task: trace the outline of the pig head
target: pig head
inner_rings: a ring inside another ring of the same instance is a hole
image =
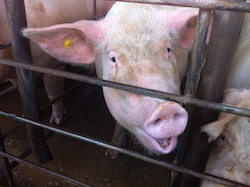
[[[249,175],[250,167],[249,157],[250,155],[250,148],[249,144],[250,138],[250,121],[248,117],[239,116],[227,113],[221,113],[217,121],[210,123],[202,127],[202,131],[208,134],[209,138],[209,141],[214,141],[212,145],[211,152],[206,167],[205,172],[228,179],[250,185]],[[227,81],[226,88],[224,95],[223,103],[229,105],[243,108],[250,109],[250,77],[249,79],[250,58],[249,54],[250,50],[250,36],[249,32],[250,26],[250,15],[245,13],[243,20],[240,33],[236,47],[236,51],[232,60],[231,66]],[[203,187],[217,187],[221,185],[203,181],[202,184]]]
[[[187,71],[189,50],[192,48],[196,30],[195,25],[198,13],[198,9],[188,8],[176,8],[168,6],[160,6],[131,3],[117,2],[113,6],[104,19],[96,21],[81,21],[70,24],[63,24],[45,28],[34,29],[30,28],[23,31],[24,35],[37,43],[47,52],[54,57],[66,62],[77,64],[95,64],[98,77],[102,79],[160,91],[175,94],[180,94],[180,84]],[[162,154],[170,153],[176,146],[178,136],[185,130],[188,119],[188,115],[185,109],[177,103],[136,94],[110,88],[104,87],[103,90],[106,103],[111,113],[118,123],[133,133],[146,148],[151,152]]]
[[[249,135],[250,131],[250,119],[247,117],[239,116],[232,114],[224,113],[220,113],[219,119],[216,121],[206,125],[201,129],[209,135],[209,141],[214,141],[210,155],[206,167],[206,172],[211,174],[242,183],[250,185],[249,175],[250,161],[249,163],[250,151],[250,145],[249,147],[250,137]],[[243,108],[250,109],[250,90],[227,89],[225,92],[224,99],[223,103],[229,105]],[[221,185],[203,181],[202,187],[218,187],[223,185]]]

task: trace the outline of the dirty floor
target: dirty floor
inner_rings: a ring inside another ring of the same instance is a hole
[[[104,148],[61,135],[55,134],[46,140],[54,159],[51,161],[41,166],[70,177],[85,182],[90,185],[100,187],[158,187],[168,186],[170,173],[168,169],[164,168],[121,154],[118,159],[114,160],[104,155],[106,149]],[[107,142],[111,142],[112,135],[114,128],[114,121],[108,111],[104,102],[102,94],[99,87],[94,86],[82,83],[78,88],[63,98],[69,114],[83,103],[89,101],[72,119],[62,127],[66,129]],[[33,169],[25,165],[19,164],[12,171],[15,187],[26,187],[30,186],[34,187],[61,186],[73,187],[78,186],[38,170]],[[29,147],[25,126],[16,121],[0,116],[0,125],[1,131],[4,137],[4,141],[5,147],[8,153],[18,156]],[[0,98],[0,110],[3,111],[22,115],[21,103],[18,91],[17,90],[5,95]],[[40,106],[42,106],[48,101],[45,95],[44,88],[40,86],[37,93]],[[135,150],[141,147],[131,138],[126,148]],[[48,122],[48,117],[50,113],[49,107],[41,113],[43,122]],[[33,163],[38,164],[32,153],[25,159]],[[7,186],[6,182],[3,177],[3,171],[0,167],[2,175],[0,185]],[[66,82],[66,89],[77,82],[68,80]],[[172,155],[157,158],[159,159],[170,160]],[[89,100],[94,94],[97,96]]]

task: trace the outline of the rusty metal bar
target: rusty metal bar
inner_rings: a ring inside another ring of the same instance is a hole
[[[170,5],[177,6],[192,7],[204,9],[208,9],[227,10],[233,11],[250,12],[250,3],[233,1],[223,0],[212,0],[214,1],[201,0],[161,0],[161,2],[153,0],[116,0],[119,1],[126,2],[145,3],[151,4]],[[112,1],[110,0],[104,0],[107,1]]]
[[[74,80],[75,80],[92,84],[100,86],[104,86],[122,90],[145,95],[162,99],[167,100],[175,101],[187,105],[185,104],[195,105],[193,106],[208,108],[213,110],[217,110],[244,116],[250,117],[250,110],[248,109],[244,109],[227,105],[195,98],[190,98],[185,96],[170,94],[163,92],[147,89],[128,85],[119,83],[102,80],[98,79],[98,78],[81,75],[75,73],[67,72],[60,70],[44,68],[31,65],[23,64],[16,62],[8,60],[4,60],[0,59],[0,64],[4,64],[12,66],[19,68],[24,68],[29,70],[33,70],[37,72],[55,75],[55,76],[59,76]]]
[[[209,10],[205,10],[201,9],[199,12],[198,24],[197,33],[194,44],[193,50],[191,54],[191,57],[190,64],[187,76],[187,79],[185,87],[185,91],[184,95],[188,96],[189,97],[194,97],[196,93],[200,79],[201,74],[204,64],[205,51],[207,39],[207,36],[209,28],[211,16],[211,11]]]
[[[208,102],[191,98],[186,98],[182,96],[177,96],[160,92],[144,89],[140,89],[140,87],[137,91],[136,88],[131,86],[124,85],[96,79],[90,80],[91,79],[87,80],[91,82],[94,81],[96,85],[101,85],[117,88],[122,87],[122,90],[136,92],[134,93],[139,93],[141,92],[146,95],[154,96],[156,93],[156,97],[171,100],[183,103],[184,104],[192,104],[196,106],[201,106],[199,107],[206,105],[205,107],[210,108],[209,105],[210,105],[212,109],[220,110],[222,111],[234,113],[239,114],[243,112],[246,116],[250,116],[249,110],[245,110],[239,111],[237,108],[224,106],[226,109],[222,107],[221,109],[220,105],[215,105],[218,103]],[[168,3],[172,5],[197,7],[209,9],[231,10],[238,11],[245,11],[250,12],[250,6],[245,3],[239,3],[224,1],[219,1],[214,4],[213,3],[204,1],[204,2],[193,0],[194,1],[187,0],[184,2],[170,0],[166,0],[163,4],[164,4]],[[215,182],[219,182],[221,184],[231,186],[245,186],[247,185],[242,185],[238,183],[230,183],[232,182],[227,183],[228,181],[223,179],[221,183],[221,181],[218,177],[214,177],[212,176],[210,177],[205,177],[202,179],[210,179]],[[200,177],[199,173],[193,172],[190,170],[186,170],[190,172],[186,172],[186,173],[192,175],[190,176]],[[76,78],[74,75],[75,80],[80,79],[81,79],[80,81],[86,82],[88,81],[82,79],[82,76],[80,78]],[[153,2],[149,0],[144,0],[146,1],[141,1],[139,2],[148,3],[153,3]],[[128,0],[126,1],[131,2],[137,2],[139,1]],[[4,153],[7,158],[9,156],[8,155]],[[132,156],[137,158],[134,154]],[[189,5],[185,5],[186,2]],[[199,102],[196,105],[195,102]],[[185,171],[185,169],[181,171],[179,172]],[[179,171],[178,169],[175,170]],[[201,103],[204,102],[204,104]],[[198,7],[197,5],[198,2]],[[238,6],[233,6],[236,5]],[[53,74],[55,73],[50,73]]]
[[[197,92],[196,97],[209,101],[217,102],[221,102],[226,83],[226,81],[230,66],[232,58],[234,54],[242,19],[243,14],[238,12],[226,11],[215,11],[215,14],[213,22],[214,23],[211,35],[211,39],[207,50],[206,61],[205,65],[203,69],[201,80]],[[194,110],[194,115],[191,121],[190,132],[188,136],[187,145],[184,161],[183,165],[188,168],[200,171],[204,170],[209,151],[210,146],[208,143],[207,137],[204,133],[200,134],[200,127],[208,123],[217,119],[218,112],[209,110],[204,108],[200,109],[201,108]],[[195,180],[192,176],[182,175],[180,182],[180,187],[191,186],[199,186],[199,180]]]
[[[248,187],[250,186],[232,181],[218,177],[210,175],[205,174],[179,166],[175,164],[156,160],[140,154],[136,152],[131,151],[111,145],[95,139],[87,137],[71,131],[59,127],[47,125],[43,123],[36,122],[36,121],[25,118],[18,116],[15,114],[8,113],[1,111],[0,110],[0,115],[19,121],[23,123],[28,123],[35,126],[41,127],[59,134],[73,138],[78,140],[85,141],[89,143],[97,145],[108,149],[112,149],[133,157],[153,164],[180,172],[196,177],[211,181],[220,184],[229,186]],[[0,151],[0,155],[2,155],[9,158],[9,154],[4,153]]]
[[[10,31],[12,48],[14,60],[18,61],[22,63],[26,63],[31,64],[32,62],[30,50],[29,41],[20,35],[20,31],[22,28],[27,26],[25,13],[24,0],[4,0],[5,3],[8,21],[10,26]],[[33,72],[25,69],[17,69],[17,73],[19,89],[21,97],[24,115],[30,118],[39,119],[38,106],[36,98],[34,82],[33,76]],[[42,163],[46,163],[52,159],[52,156],[49,150],[45,141],[43,133],[43,129],[38,128],[33,126],[27,126],[27,129],[30,141],[33,151],[38,161]]]
[[[197,32],[191,57],[190,62],[185,88],[184,95],[188,97],[195,97],[196,92],[198,87],[198,84],[200,80],[200,76],[204,65],[204,61],[206,45],[210,22],[212,12],[210,10],[206,10],[200,9],[199,14],[199,16],[197,26]],[[189,131],[189,125],[188,125],[184,133],[181,137],[178,148],[176,156],[176,162],[177,164],[181,164],[183,162],[186,149],[187,140]],[[173,172],[172,177],[171,186],[179,186],[179,178],[181,176],[177,173]],[[191,119],[193,108],[194,110],[193,106],[186,106],[187,110],[189,113],[189,120]]]

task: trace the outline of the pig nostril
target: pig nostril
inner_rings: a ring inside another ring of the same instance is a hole
[[[153,124],[156,125],[157,125],[162,121],[161,118],[159,118],[155,120]]]
[[[172,118],[175,122],[176,121],[182,118],[182,114],[181,113],[177,113],[173,115]],[[164,120],[164,119],[160,117],[156,119],[152,124],[156,126],[156,125],[160,125]],[[166,118],[165,120],[167,120]]]
[[[173,118],[174,120],[178,120],[181,116],[181,114],[179,113],[175,113],[177,114],[174,114]]]

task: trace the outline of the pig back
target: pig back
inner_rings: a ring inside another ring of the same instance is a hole
[[[245,13],[243,20],[241,29],[239,37],[236,48],[236,51],[234,57],[233,57],[231,66],[227,81],[226,88],[235,88],[239,89],[246,88],[250,88],[249,74],[250,64],[250,32],[249,34],[250,26],[250,15],[249,13]]]

